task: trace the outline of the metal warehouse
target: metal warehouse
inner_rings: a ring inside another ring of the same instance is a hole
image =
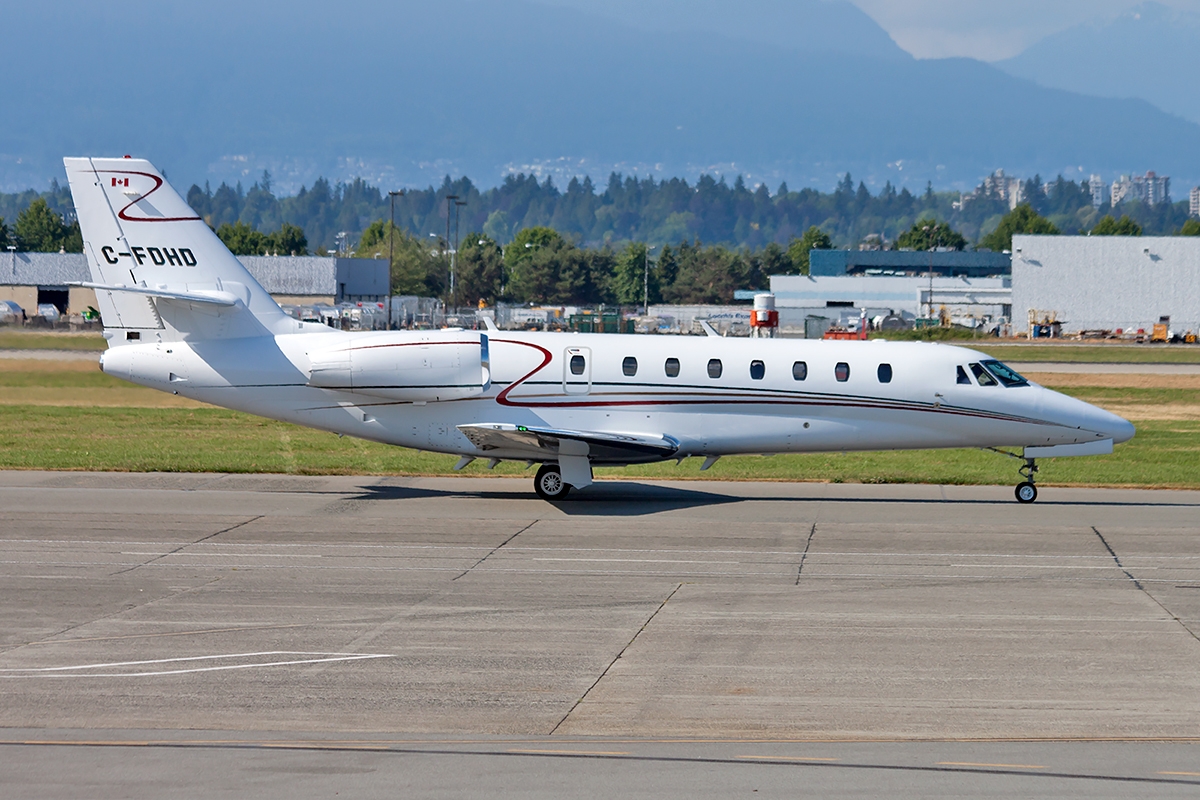
[[[1030,316],[1057,318],[1065,332],[1150,330],[1162,317],[1169,317],[1174,332],[1200,331],[1200,237],[1052,236],[1017,235],[1013,237],[1012,284],[1013,323],[1016,331],[1027,331]]]
[[[388,294],[388,264],[386,260],[341,258],[316,256],[240,256],[240,260],[260,284],[281,304],[339,303],[345,301],[380,301]],[[93,290],[69,285],[91,280],[85,256],[77,253],[33,253],[9,251],[6,259],[0,255],[0,300],[12,300],[18,303],[29,317],[36,315],[38,303],[52,303],[63,313],[82,311],[97,304]]]

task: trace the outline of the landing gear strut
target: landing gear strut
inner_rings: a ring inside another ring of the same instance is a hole
[[[1025,458],[1025,465],[1019,468],[1019,472],[1026,480],[1018,484],[1015,488],[1015,496],[1019,503],[1026,504],[1033,503],[1037,497],[1037,489],[1035,485],[1035,478],[1038,468],[1033,458]]]
[[[544,500],[551,501],[564,499],[572,488],[563,479],[558,464],[543,464],[538,470],[534,482],[535,492]]]

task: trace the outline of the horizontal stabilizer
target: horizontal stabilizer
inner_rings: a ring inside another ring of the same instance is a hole
[[[122,284],[104,284],[89,282],[74,282],[67,285],[106,291],[138,294],[163,299],[209,304],[228,307],[235,306],[238,302],[238,297],[230,292],[222,291],[209,291],[199,292],[175,291],[168,288],[154,288],[142,286],[130,286]]]
[[[457,428],[481,451],[505,451],[513,457],[528,457],[535,460],[553,460],[561,454],[570,456],[587,455],[595,462],[631,463],[664,459],[676,454],[680,443],[671,437],[653,435],[579,431],[532,427],[503,423],[462,424]]]

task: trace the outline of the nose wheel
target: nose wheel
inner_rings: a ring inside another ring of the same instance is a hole
[[[1025,458],[1026,464],[1019,469],[1020,474],[1026,479],[1015,487],[1015,496],[1018,502],[1025,504],[1031,504],[1036,500],[1038,492],[1035,483],[1035,478],[1038,468],[1033,458]]]
[[[538,470],[534,480],[534,488],[538,496],[547,501],[561,500],[567,496],[571,487],[563,480],[560,469],[557,464],[543,464]]]

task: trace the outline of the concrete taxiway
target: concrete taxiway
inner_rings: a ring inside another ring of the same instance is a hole
[[[555,506],[535,499],[527,480],[111,474],[8,472],[0,478],[0,781],[22,796],[161,796],[164,785],[191,787],[193,794],[321,795],[352,786],[357,796],[415,793],[563,796],[604,785],[621,794],[768,792],[921,795],[975,790],[1015,796],[1195,796],[1200,776],[1200,493],[1045,488],[1034,506],[1016,505],[1008,487],[606,482]]]

